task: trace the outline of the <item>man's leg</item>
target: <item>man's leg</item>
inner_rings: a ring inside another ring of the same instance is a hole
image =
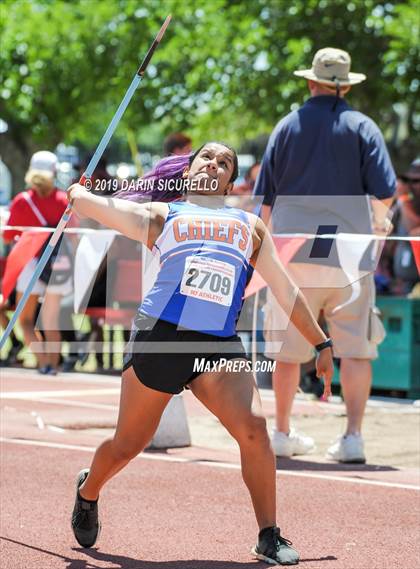
[[[313,356],[313,348],[305,338],[289,320],[288,311],[281,308],[273,297],[271,293],[267,293],[267,303],[265,307],[264,334],[266,343],[265,350],[265,355],[271,359],[276,359],[276,366],[273,375],[273,387],[276,403],[276,428],[273,433],[272,443],[275,454],[281,457],[289,457],[308,453],[314,449],[314,440],[310,437],[296,432],[290,428],[290,420],[293,402],[299,386],[300,376],[300,362],[310,361]],[[313,313],[318,315],[321,307],[322,295],[317,289],[306,289],[304,293]],[[302,271],[305,275],[309,267],[297,264],[288,268],[293,279],[299,284]]]
[[[275,369],[273,373],[273,388],[275,396],[276,406],[276,425],[277,431],[288,434],[290,430],[290,417],[293,403],[300,381],[300,364],[283,362],[277,361]]]
[[[339,437],[327,450],[327,458],[337,461],[347,463],[365,463],[364,443],[361,434],[362,423],[366,405],[369,396],[371,384],[371,363],[369,359],[341,358],[340,376],[343,396],[347,412],[347,427],[344,435]]]
[[[341,360],[340,377],[344,401],[346,405],[347,415],[347,427],[345,435],[354,434],[360,434],[364,414],[367,401],[370,393],[372,377],[371,361],[366,359],[344,358]]]
[[[276,409],[276,427],[273,432],[272,437],[272,445],[276,456],[283,457],[306,454],[314,450],[315,446],[314,440],[310,437],[296,431],[290,427],[290,420],[294,398],[298,389],[300,380],[300,364],[295,363],[277,362],[275,370],[273,373],[273,387],[275,395]]]
[[[374,281],[372,274],[358,280],[359,292],[356,298],[352,299],[353,287],[348,287],[332,289],[324,311],[334,344],[335,354],[341,359],[340,376],[342,391],[347,413],[347,425],[344,435],[339,437],[327,450],[327,457],[340,462],[351,463],[364,463],[366,459],[361,431],[366,405],[370,392],[372,379],[371,360],[377,357],[377,344],[370,339],[371,319],[373,315],[371,309],[375,301]],[[334,282],[334,275],[331,273],[331,282]]]

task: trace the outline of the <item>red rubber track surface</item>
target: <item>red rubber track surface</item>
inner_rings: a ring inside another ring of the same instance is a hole
[[[34,425],[35,413],[48,413],[48,403],[8,398],[3,400],[1,462],[1,569],[239,569],[268,567],[263,563],[253,560],[250,551],[256,537],[257,530],[249,498],[238,467],[238,454],[191,447],[171,453],[148,452],[135,460],[105,487],[100,500],[100,512],[103,528],[96,547],[89,550],[78,548],[69,527],[74,498],[74,479],[80,469],[89,465],[94,448],[102,437],[79,431],[60,433]],[[420,519],[419,494],[415,487],[384,486],[357,482],[359,475],[355,470],[348,480],[278,473],[278,514],[282,532],[293,541],[301,556],[301,564],[307,569],[415,569],[419,567],[420,553],[418,531]],[[3,392],[73,389],[82,390],[80,382],[72,384],[69,375],[61,386],[59,380],[35,384],[30,377],[17,376],[14,383],[7,382]],[[55,404],[54,413],[80,420],[87,409]],[[115,407],[118,395],[104,394],[89,398],[89,402]],[[98,408],[97,413],[107,413],[109,422],[114,417],[114,411]],[[86,379],[86,389],[105,388],[98,383],[92,384]],[[68,400],[83,402],[85,398],[75,395]],[[381,484],[380,476],[370,477]]]

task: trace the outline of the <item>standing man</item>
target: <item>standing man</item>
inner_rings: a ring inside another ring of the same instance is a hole
[[[268,142],[254,194],[263,196],[262,217],[266,222],[271,218],[273,233],[308,233],[313,234],[386,232],[390,221],[387,216],[396,184],[395,174],[379,128],[370,118],[351,108],[343,98],[353,86],[366,79],[366,75],[350,72],[351,56],[343,50],[325,47],[315,54],[311,69],[296,71],[295,75],[306,79],[311,96],[301,108],[290,113],[277,124]],[[377,345],[383,338],[383,328],[376,314],[373,272],[375,263],[373,247],[358,240],[348,241],[317,239],[306,242],[288,266],[291,276],[303,291],[315,315],[324,314],[333,343],[335,356],[341,359],[340,380],[347,411],[347,429],[328,450],[327,457],[342,462],[365,462],[364,446],[361,434],[362,421],[371,385],[371,360],[377,358]],[[284,325],[284,317],[272,295],[268,293],[265,317],[266,356],[278,360],[272,381],[276,397],[276,426],[272,441],[276,455],[288,457],[309,452],[314,449],[314,440],[290,429],[290,417],[293,400],[300,381],[300,365],[313,357],[311,347],[291,323]]]

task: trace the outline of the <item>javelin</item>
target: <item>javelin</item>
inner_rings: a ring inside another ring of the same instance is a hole
[[[79,180],[79,184],[86,185],[86,181],[90,179],[102,155],[114,132],[134,93],[143,78],[144,74],[149,63],[171,20],[170,14],[165,20],[159,32],[150,47],[145,57],[133,79],[98,146],[85,171]],[[64,213],[53,233],[44,251],[37,264],[31,279],[21,298],[9,323],[0,341],[0,349],[3,347],[28,299],[36,282],[39,278],[49,259],[71,216],[71,211],[72,207],[69,203]]]

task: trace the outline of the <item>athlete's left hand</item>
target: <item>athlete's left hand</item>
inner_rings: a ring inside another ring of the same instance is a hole
[[[328,398],[331,394],[331,384],[334,371],[333,356],[331,348],[326,348],[321,351],[317,357],[316,362],[316,374],[319,379],[323,378],[324,384],[324,390],[323,397],[324,399]]]

